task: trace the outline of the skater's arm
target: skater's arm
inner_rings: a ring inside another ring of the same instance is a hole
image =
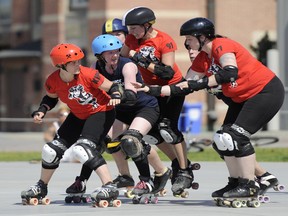
[[[44,120],[42,120],[47,112],[48,111],[54,108],[58,102],[58,98],[57,94],[51,94],[47,92],[47,93],[43,98],[38,109],[39,110],[34,111],[31,115],[33,117],[34,123],[40,124]]]

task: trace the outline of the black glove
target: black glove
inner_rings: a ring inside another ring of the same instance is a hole
[[[208,86],[208,82],[209,80],[207,76],[206,76],[201,79],[196,81],[194,80],[189,80],[188,82],[188,86],[190,87],[187,87],[191,90],[196,91],[210,87]]]
[[[147,69],[151,62],[150,60],[144,57],[141,53],[137,52],[136,52],[131,59],[133,62],[142,67],[146,69]]]
[[[114,93],[110,95],[111,99],[120,99],[120,101],[122,97],[121,94]]]

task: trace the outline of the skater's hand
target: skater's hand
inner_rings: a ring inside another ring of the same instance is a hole
[[[131,84],[135,87],[137,91],[141,91],[148,92],[149,90],[149,86],[146,85],[138,82],[131,82]]]
[[[39,124],[41,124],[43,121],[43,119],[45,115],[43,112],[35,112],[33,115],[33,119],[34,123]]]

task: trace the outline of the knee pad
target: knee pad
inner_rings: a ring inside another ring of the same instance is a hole
[[[97,150],[96,145],[95,143],[88,139],[86,139],[80,138],[75,144],[72,149],[73,154],[76,160],[80,161],[83,164],[89,167],[93,170],[97,169],[100,166],[106,163],[100,152]]]
[[[231,127],[224,127],[223,130],[217,131],[214,136],[215,147],[220,156],[230,156],[241,157],[248,156],[254,153],[255,152],[253,147],[250,141],[250,137],[246,136],[250,134],[242,128],[233,124]]]
[[[135,161],[140,160],[149,154],[151,149],[150,145],[146,144],[145,145],[144,144],[145,148],[143,148],[142,134],[140,132],[136,130],[128,129],[123,135],[121,139],[120,144],[122,150],[126,155],[126,156],[130,157]]]
[[[151,129],[148,134],[144,135],[142,139],[145,142],[151,145],[157,145],[163,142],[164,140],[158,131],[158,128],[157,131],[152,129]]]
[[[50,142],[49,142],[43,146],[42,153],[42,167],[48,169],[56,169],[59,165],[61,159],[64,153],[67,149],[66,144],[65,146],[64,141],[59,139],[60,140],[56,139]]]
[[[105,151],[109,154],[112,154],[117,152],[121,150],[120,144],[120,140],[119,137],[118,137],[113,140],[109,137],[111,139],[107,139],[106,142],[106,147]]]
[[[164,118],[159,124],[159,128],[160,134],[165,141],[166,142],[172,144],[177,144],[183,141],[184,139],[182,133],[178,132],[180,131],[174,132],[176,131],[172,129],[170,125],[170,120],[166,118]]]

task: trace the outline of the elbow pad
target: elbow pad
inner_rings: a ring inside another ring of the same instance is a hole
[[[127,89],[125,90],[124,91],[124,92],[121,102],[123,104],[131,106],[135,105],[137,101],[137,95],[134,91]]]
[[[49,110],[51,110],[55,107],[58,102],[58,98],[52,98],[47,95],[45,95],[42,100],[40,104],[40,107],[43,106],[49,107]]]
[[[215,74],[215,78],[217,83],[220,84],[226,83],[233,82],[238,78],[238,68],[234,66],[230,65],[226,65],[228,66],[223,67],[223,69],[221,69]]]
[[[166,65],[159,63],[161,64],[155,64],[154,69],[154,74],[160,78],[166,80],[171,80],[173,77],[175,73],[171,66],[166,66]]]
[[[184,88],[182,89],[179,87],[175,85],[170,85],[170,88],[171,96],[178,96],[187,95],[193,92],[193,89],[188,88]]]

